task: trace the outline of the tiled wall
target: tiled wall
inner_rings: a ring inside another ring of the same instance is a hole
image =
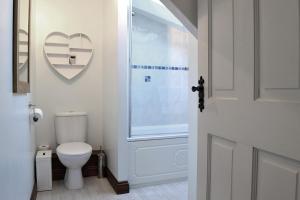
[[[133,18],[132,43],[131,89],[131,123],[132,127],[150,126],[160,126],[178,124],[188,124],[187,114],[188,92],[188,33],[181,27],[161,22],[138,12],[136,12]]]
[[[187,123],[188,80],[188,70],[162,70],[134,68],[132,71],[131,104],[132,102],[131,111],[132,117],[131,115],[132,126],[149,126],[158,125],[179,124],[183,124]]]
[[[159,21],[138,13],[137,11],[132,20],[132,26],[133,24],[132,33],[132,57],[131,55],[133,65],[139,65],[162,66],[179,66],[183,67],[188,66],[188,32],[182,27],[176,27],[172,25],[163,23]]]
[[[186,67],[170,66],[158,66],[142,65],[132,65],[132,67],[131,65],[132,69],[141,69],[156,70],[182,70],[186,71],[190,68]]]

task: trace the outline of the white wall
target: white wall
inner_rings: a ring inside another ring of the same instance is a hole
[[[198,18],[197,7],[197,0],[161,0],[162,3],[179,19],[192,34],[196,37],[197,37]]]
[[[182,13],[186,16],[195,27],[197,27],[197,0],[183,0],[185,1],[179,0],[169,0],[172,1],[175,6],[179,9],[180,9]]]
[[[117,41],[118,43],[117,36],[118,27],[117,26],[118,18],[117,0],[105,0],[104,5],[105,9],[103,9],[104,19],[104,26],[106,31],[104,33],[104,47],[106,51],[104,53],[104,68],[103,72],[105,75],[103,78],[103,87],[104,106],[103,113],[105,117],[103,118],[104,122],[104,134],[103,139],[104,143],[104,147],[108,157],[108,167],[115,176],[118,176],[118,145],[117,141],[118,135],[118,128],[117,126],[119,122],[117,117],[118,111],[118,80]]]
[[[102,38],[104,30],[102,8],[103,10],[103,0],[89,0],[88,4],[85,0],[49,0],[41,1],[37,0],[34,3],[36,7],[35,23],[36,27],[36,37],[34,38],[36,54],[32,55],[36,58],[36,67],[35,72],[36,82],[35,86],[36,90],[35,94],[36,104],[43,109],[45,116],[44,120],[37,126],[37,145],[44,144],[50,144],[55,150],[56,142],[54,124],[55,113],[65,111],[86,111],[88,114],[88,143],[92,145],[94,149],[99,149],[99,145],[103,145],[103,106],[103,96],[102,92],[103,88],[102,84],[103,78],[103,42]],[[46,60],[43,51],[43,44],[47,35],[54,31],[60,31],[69,34],[81,32],[86,34],[91,38],[94,48],[94,54],[90,63],[87,69],[77,77],[69,81],[65,79],[52,68]]]
[[[173,25],[183,28],[183,24],[167,9],[166,11],[166,7],[160,1],[146,0],[141,1],[139,0],[132,0],[133,11],[134,13],[138,12],[142,13],[147,16],[151,18],[155,19],[166,24]]]
[[[127,78],[128,68],[128,54],[127,15],[128,1],[124,0],[105,0],[103,14],[104,12],[104,25],[105,29],[104,38],[104,69],[103,73],[105,74],[103,83],[104,89],[103,93],[104,101],[104,110],[103,114],[104,126],[104,147],[108,156],[108,166],[116,178],[120,181],[128,180],[128,147],[127,140],[129,128],[128,119],[128,98],[127,94],[128,82]]]
[[[0,156],[1,160],[0,165],[0,189],[1,199],[10,200],[28,200],[30,197],[34,180],[34,154],[35,150],[34,135],[29,122],[29,112],[28,105],[31,98],[30,95],[16,95],[12,94],[12,19],[13,1],[9,0],[1,0],[0,3],[0,80],[0,128]]]
[[[165,66],[188,67],[188,38],[189,32],[185,28],[163,23],[159,17],[157,21],[152,18],[144,15],[144,13],[137,12],[132,18],[132,37],[132,64],[137,65]],[[152,52],[146,55],[145,52]]]

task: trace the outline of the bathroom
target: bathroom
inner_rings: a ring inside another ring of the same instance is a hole
[[[300,152],[300,52],[299,48],[300,34],[300,0],[87,0],[0,0],[0,199],[7,200],[85,200],[276,200],[299,200]]]
[[[63,176],[56,162],[62,162],[58,146],[67,141],[60,142],[58,126],[68,126],[75,133],[80,123],[87,123],[84,129],[87,135],[83,141],[93,149],[92,160],[101,147],[106,152],[108,173],[120,184],[125,183],[124,191],[108,188],[113,193],[132,193],[152,187],[177,187],[180,192],[178,199],[188,199],[188,192],[188,181],[189,167],[189,137],[192,129],[196,133],[196,122],[189,118],[197,113],[190,110],[191,101],[196,106],[196,98],[190,96],[190,88],[197,78],[197,40],[194,35],[197,29],[185,20],[179,20],[160,0],[91,0],[87,3],[83,0],[31,0],[30,9],[30,34],[29,52],[30,74],[30,95],[32,107],[40,109],[44,116],[36,122],[32,122],[31,128],[35,135],[35,145],[37,149],[45,145],[52,150],[52,174],[54,178],[52,191],[39,191],[36,199],[46,199],[61,190],[70,195],[76,193],[75,189],[88,188],[92,185],[103,184],[103,181],[97,182],[93,169],[87,172],[87,176],[80,185],[70,186],[71,182],[64,184]],[[64,119],[73,117],[79,119],[76,125]],[[82,147],[71,147],[77,150]],[[75,47],[79,43],[81,47]]]

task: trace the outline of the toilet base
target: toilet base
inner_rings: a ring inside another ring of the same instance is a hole
[[[81,189],[83,186],[83,180],[81,168],[77,169],[71,169],[67,168],[64,180],[65,186],[69,189]]]

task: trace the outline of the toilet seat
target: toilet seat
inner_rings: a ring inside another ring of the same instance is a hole
[[[58,146],[56,150],[58,154],[64,155],[67,156],[78,156],[91,153],[92,152],[92,148],[89,144],[81,142],[70,142],[72,143],[67,143],[61,144]]]

